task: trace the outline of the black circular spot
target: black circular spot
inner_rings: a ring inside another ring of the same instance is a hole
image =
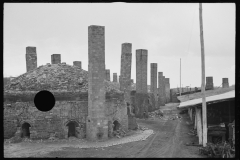
[[[35,95],[34,99],[34,103],[37,109],[40,111],[46,112],[51,110],[54,107],[55,103],[55,98],[53,94],[49,91],[45,90],[43,90],[39,92]]]

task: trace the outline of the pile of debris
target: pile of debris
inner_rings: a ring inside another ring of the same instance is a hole
[[[21,141],[26,142],[32,142],[32,140],[28,138],[23,138],[23,140]]]
[[[126,132],[121,128],[119,128],[119,129],[112,132],[113,136],[117,137],[118,138],[125,137],[126,136]]]
[[[37,91],[45,89],[50,90],[51,92],[55,91],[58,92],[62,91],[79,92],[88,92],[88,71],[86,71],[77,66],[74,66],[66,64],[61,63],[59,64],[50,64],[39,66],[39,67],[35,69],[25,73],[13,79],[7,83],[4,87],[4,91]],[[105,80],[104,82],[106,91],[109,92],[119,92],[119,86],[114,83]]]
[[[157,111],[149,112],[148,114],[149,118],[162,118],[163,116],[163,112],[160,110],[155,110]]]
[[[182,117],[177,114],[171,116],[167,119],[172,120],[181,119]]]
[[[197,136],[197,130],[195,129],[190,130],[187,134],[189,135],[193,135]]]
[[[143,126],[138,125],[138,129],[144,131],[149,129]]]
[[[48,140],[53,141],[55,141],[59,139],[56,137],[56,133],[51,133],[49,138],[48,139]]]
[[[199,148],[199,152],[201,155],[205,155],[211,158],[235,158],[235,149],[234,145],[233,148],[229,143],[225,141],[226,142],[223,142],[215,144],[211,143],[207,143],[207,146],[205,147],[201,147]]]

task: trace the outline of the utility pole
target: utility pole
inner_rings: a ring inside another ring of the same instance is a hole
[[[181,57],[180,59],[180,97],[181,95]]]
[[[199,11],[200,27],[200,35],[201,51],[201,58],[202,74],[202,84],[201,88],[202,92],[202,114],[203,130],[203,146],[206,147],[207,139],[207,115],[206,117],[207,113],[206,106],[205,87],[205,62],[204,45],[203,32],[203,28],[202,11],[202,3],[199,3]]]

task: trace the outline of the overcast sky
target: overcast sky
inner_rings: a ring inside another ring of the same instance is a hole
[[[158,63],[158,72],[162,72],[165,77],[170,78],[170,87],[175,88],[180,85],[180,57],[182,64],[182,86],[201,87],[201,57],[200,38],[199,15],[199,3],[146,3],[142,4],[138,3],[98,3],[98,4],[86,3],[4,3],[4,50],[3,57],[4,77],[9,76],[18,76],[26,72],[26,64],[25,55],[27,46],[35,46],[37,49],[37,62],[38,66],[51,62],[51,54],[61,54],[62,62],[72,65],[74,61],[82,61],[82,68],[88,71],[88,26],[93,25],[105,26],[105,59],[106,69],[110,69],[111,79],[113,73],[120,74],[121,43],[132,43],[132,78],[136,83],[136,49],[148,49],[148,84],[150,84],[150,63]],[[229,85],[235,84],[235,27],[236,11],[234,3],[203,3],[203,22],[205,53],[205,69],[206,77],[213,76],[213,80],[214,86],[220,86],[222,82],[222,78],[229,78]]]

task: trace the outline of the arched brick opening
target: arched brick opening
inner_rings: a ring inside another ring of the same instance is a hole
[[[113,125],[113,131],[116,131],[120,129],[121,124],[116,120],[113,122],[114,127]]]
[[[69,121],[66,126],[68,127],[68,137],[77,137],[76,127],[79,127],[79,124],[75,121]]]
[[[22,130],[21,134],[21,138],[30,138],[30,129],[31,125],[29,123],[25,122],[24,122],[21,127]]]

